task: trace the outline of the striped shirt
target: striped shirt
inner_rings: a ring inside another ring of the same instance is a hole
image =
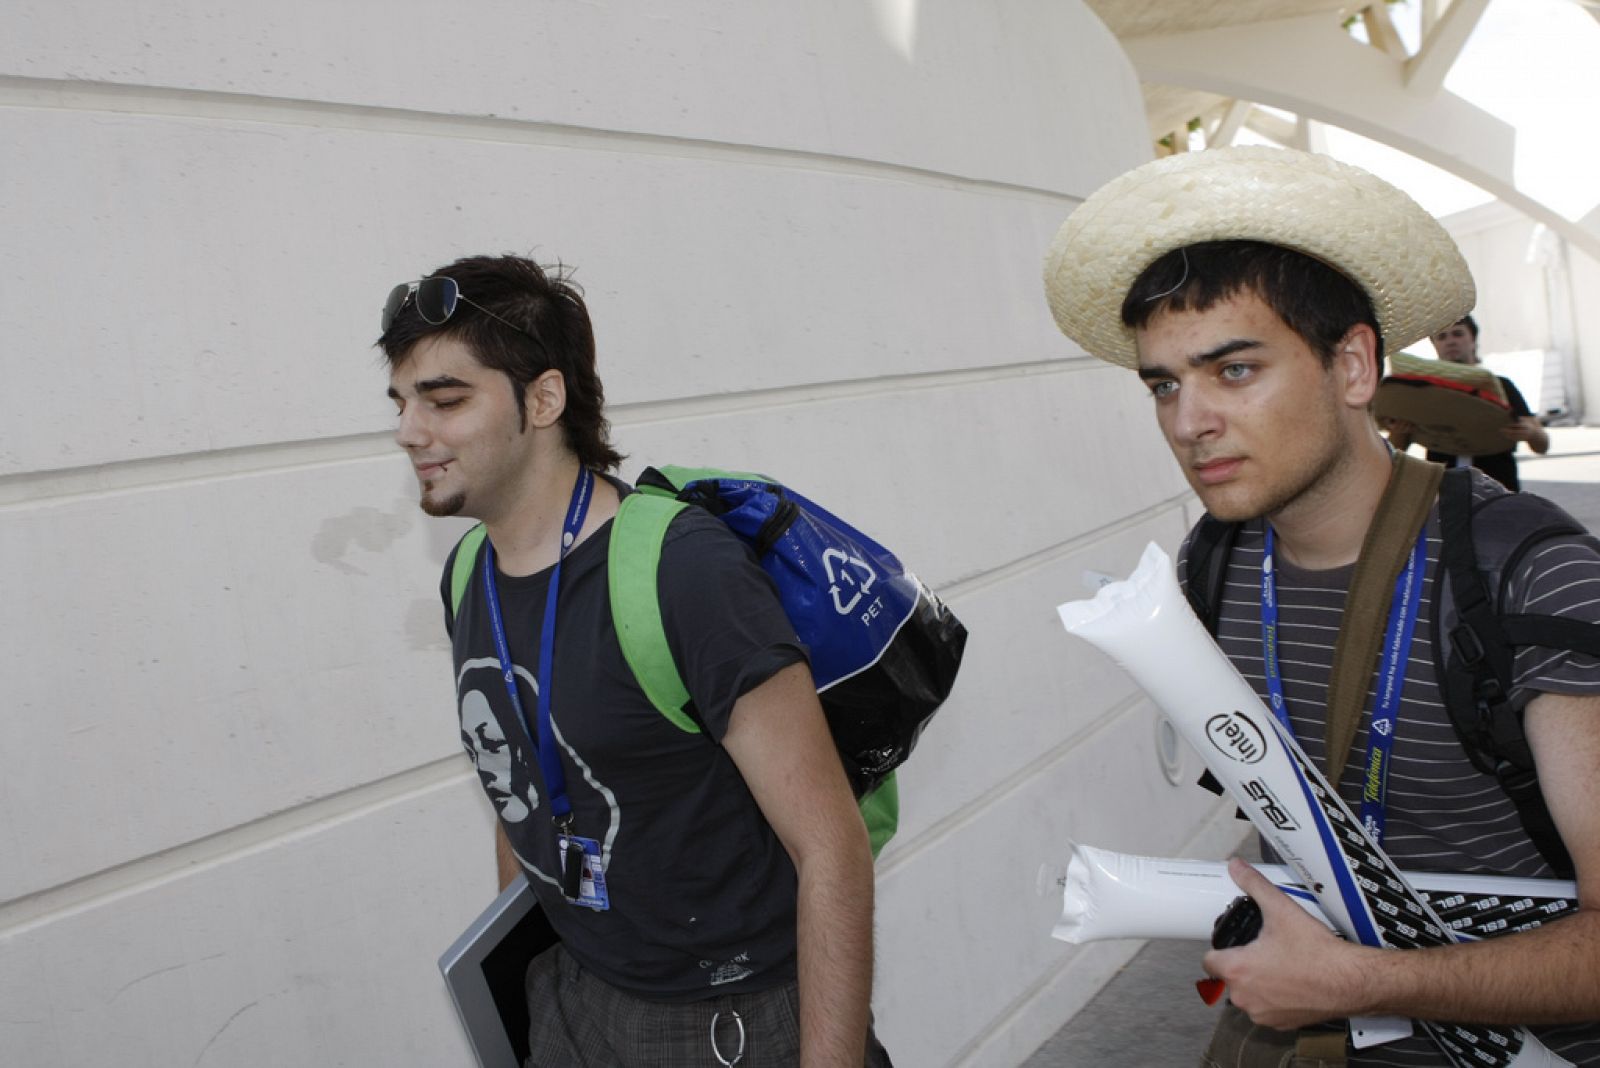
[[[1438,636],[1434,608],[1441,573],[1438,505],[1427,519],[1427,574],[1399,708],[1388,782],[1384,849],[1403,870],[1550,877],[1549,867],[1524,831],[1514,806],[1493,776],[1478,772],[1467,758],[1442,703],[1433,655]],[[1296,569],[1279,552],[1274,561],[1279,608],[1279,666],[1286,703],[1297,740],[1317,767],[1326,768],[1324,712],[1335,646],[1354,565],[1323,571]],[[1583,538],[1558,538],[1527,554],[1508,584],[1502,614],[1529,612],[1600,622],[1600,554]],[[1265,703],[1267,699],[1259,609],[1264,522],[1246,522],[1231,555],[1219,610],[1217,643]],[[1540,693],[1600,695],[1600,661],[1583,654],[1527,647],[1515,655],[1513,699],[1518,700]],[[1449,1063],[1420,1031],[1412,1038],[1351,1054],[1350,1066],[1445,1065]],[[1357,811],[1364,782],[1370,716],[1378,683],[1376,670],[1339,784],[1339,793]],[[1600,1063],[1600,1024],[1535,1029],[1544,1044],[1578,1064]],[[1474,473],[1474,503],[1506,491],[1487,477]],[[1180,578],[1186,578],[1187,540],[1179,564]]]

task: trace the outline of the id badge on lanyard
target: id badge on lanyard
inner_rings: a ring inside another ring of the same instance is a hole
[[[602,911],[609,908],[609,897],[606,886],[603,855],[598,840],[566,834],[558,834],[558,851],[562,857],[563,868],[562,873],[563,893],[572,904]]]
[[[1422,583],[1426,566],[1426,531],[1421,531],[1396,582],[1381,652],[1377,692],[1369,726],[1367,759],[1360,810],[1362,824],[1375,841],[1381,844],[1384,832],[1388,774],[1411,643],[1420,609]],[[1265,530],[1261,576],[1261,626],[1264,668],[1270,708],[1290,734],[1294,734],[1287,709],[1278,657],[1279,612],[1274,565],[1274,532],[1269,524]]]
[[[550,713],[553,673],[553,656],[556,616],[562,563],[582,527],[592,495],[594,476],[587,468],[581,469],[567,509],[557,561],[551,573],[541,631],[537,680],[537,725],[530,724],[518,691],[495,582],[495,559],[492,543],[485,541],[482,569],[499,664],[509,699],[528,737],[534,743],[555,830],[562,893],[571,903],[599,910],[610,908],[604,873],[604,858],[597,840],[575,835],[573,815]]]

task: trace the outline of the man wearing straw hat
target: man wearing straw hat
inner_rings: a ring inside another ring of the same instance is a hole
[[[1524,441],[1535,453],[1542,455],[1549,451],[1549,436],[1513,382],[1503,376],[1497,376],[1510,408],[1511,420],[1500,430],[1510,446],[1502,451],[1480,455],[1455,455],[1430,448],[1427,453],[1428,460],[1450,466],[1473,466],[1483,471],[1513,491],[1521,490],[1514,450]],[[1432,333],[1430,340],[1439,359],[1453,364],[1476,366],[1480,363],[1477,353],[1479,326],[1470,314]],[[1413,425],[1396,419],[1387,427],[1389,439],[1396,448],[1405,449],[1412,443]]]
[[[1064,224],[1048,255],[1045,278],[1050,307],[1062,331],[1095,357],[1134,370],[1151,393],[1156,422],[1194,491],[1214,519],[1238,526],[1214,619],[1218,644],[1266,703],[1285,703],[1291,728],[1313,762],[1326,766],[1335,643],[1364,548],[1388,506],[1390,481],[1427,481],[1404,552],[1425,574],[1398,699],[1375,721],[1376,671],[1355,688],[1349,754],[1329,774],[1347,801],[1362,797],[1371,745],[1392,743],[1379,821],[1383,847],[1403,869],[1544,877],[1552,873],[1497,779],[1476,771],[1450,723],[1434,664],[1434,608],[1441,543],[1436,496],[1441,468],[1394,457],[1369,412],[1386,348],[1397,349],[1457,321],[1474,303],[1473,283],[1458,250],[1435,220],[1401,192],[1363,171],[1317,155],[1242,147],[1174,156],[1135,168],[1094,193]],[[1341,1031],[1346,1017],[1393,1016],[1468,1023],[1529,1025],[1546,1047],[1572,1063],[1600,1063],[1600,766],[1600,670],[1592,657],[1528,646],[1515,657],[1515,691],[1550,814],[1572,861],[1582,907],[1569,918],[1488,941],[1415,950],[1376,949],[1341,941],[1243,862],[1233,861],[1231,875],[1261,907],[1264,927],[1250,944],[1207,954],[1203,967],[1226,983],[1231,997],[1203,1065],[1454,1064],[1421,1032],[1357,1050]],[[1499,608],[1600,621],[1600,545],[1574,535],[1544,543],[1509,575]],[[1478,504],[1506,491],[1475,471],[1469,489]]]

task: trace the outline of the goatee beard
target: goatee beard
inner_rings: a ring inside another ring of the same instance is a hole
[[[460,493],[450,497],[442,499],[433,498],[424,493],[419,502],[420,508],[428,515],[434,517],[451,517],[459,514],[465,505],[465,495]]]

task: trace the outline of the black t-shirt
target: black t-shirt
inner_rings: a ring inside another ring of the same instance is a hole
[[[1514,492],[1521,490],[1516,460],[1514,456],[1516,446],[1514,442],[1511,448],[1499,453],[1471,457],[1471,466],[1478,468]],[[1518,419],[1532,414],[1531,410],[1515,385],[1502,375],[1499,380],[1510,404],[1512,417]],[[1426,457],[1429,461],[1440,463],[1450,467],[1456,465],[1457,456],[1428,449]]]
[[[554,653],[551,712],[575,820],[573,833],[600,843],[611,907],[603,911],[571,904],[560,893],[556,836],[535,751],[508,698],[496,654],[480,563],[465,594],[452,635],[462,740],[546,914],[574,957],[602,979],[635,995],[656,1000],[688,1000],[779,985],[795,977],[796,872],[721,742],[736,700],[805,654],[769,580],[746,547],[709,513],[690,507],[674,519],[663,546],[658,585],[667,639],[707,735],[679,730],[641,692],[619,648],[610,607],[608,583],[609,523],[570,552],[563,563]],[[521,702],[536,735],[538,648],[550,569],[528,577],[495,576]],[[452,552],[441,589],[448,613]]]

